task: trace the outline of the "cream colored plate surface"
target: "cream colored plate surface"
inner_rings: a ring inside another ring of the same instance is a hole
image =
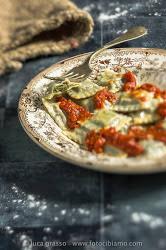
[[[41,101],[41,97],[44,95],[50,80],[43,78],[43,73],[52,76],[59,76],[73,67],[83,62],[88,54],[84,54],[71,58],[67,59],[50,67],[36,76],[35,78],[31,80],[23,91],[20,97],[18,111],[20,120],[23,127],[32,140],[36,142],[37,144],[50,153],[73,164],[92,169],[106,172],[123,173],[146,173],[164,171],[166,170],[166,155],[160,156],[155,155],[148,157],[143,156],[135,158],[128,158],[124,159],[101,155],[94,154],[80,148],[79,145],[68,139],[63,133],[53,120],[46,112],[43,107]],[[140,69],[152,68],[156,70],[166,69],[166,50],[158,49],[132,48],[130,49],[116,49],[108,50],[95,60],[92,65],[94,77],[96,70],[107,67],[114,68],[118,66],[124,66],[133,69],[135,68]],[[161,81],[159,74],[154,75],[156,76],[149,76],[145,74],[145,78],[151,77],[154,79],[148,79],[166,88],[162,79]]]

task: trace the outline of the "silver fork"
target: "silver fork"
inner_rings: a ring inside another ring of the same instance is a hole
[[[89,54],[85,60],[81,65],[75,67],[62,76],[60,77],[50,77],[46,75],[43,76],[51,80],[64,80],[66,77],[74,82],[76,81],[78,82],[82,81],[87,78],[91,74],[92,70],[89,65],[90,65],[91,61],[102,52],[107,49],[114,46],[124,42],[136,39],[145,35],[149,32],[148,31],[145,27],[141,26],[137,26],[130,29],[125,33],[121,35],[115,39],[110,42],[106,44],[101,48]]]

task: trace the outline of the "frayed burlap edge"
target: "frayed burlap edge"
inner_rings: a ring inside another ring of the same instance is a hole
[[[18,70],[22,68],[22,62],[28,59],[38,57],[44,55],[52,55],[61,54],[68,51],[74,47],[73,42],[77,42],[76,47],[86,42],[89,38],[93,30],[93,20],[87,12],[76,9],[75,10],[63,11],[58,14],[58,17],[51,18],[50,20],[44,19],[39,21],[33,26],[29,29],[27,33],[22,32],[22,37],[19,33],[19,39],[13,43],[13,49],[7,50],[0,54],[0,73],[1,75],[5,73]],[[33,37],[38,34],[44,31],[50,30],[54,31],[64,23],[68,21],[73,21],[73,25],[80,23],[80,28],[78,28],[77,33],[72,37],[67,37],[66,39],[58,41],[58,42],[53,40],[47,41],[43,41],[33,42]]]

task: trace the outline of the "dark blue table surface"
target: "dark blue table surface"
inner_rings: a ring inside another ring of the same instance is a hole
[[[1,229],[0,240],[0,249],[42,249],[38,247],[27,246],[25,242],[29,240],[42,242],[49,241],[64,241],[70,244],[74,241],[80,241],[106,242],[110,241],[113,246],[95,246],[91,244],[80,247],[75,247],[70,245],[70,249],[110,249],[115,248],[128,249],[132,248],[129,244],[137,244],[133,248],[147,250],[166,249],[166,173],[159,174],[138,176],[134,175],[115,175],[99,173],[80,168],[58,159],[50,155],[41,149],[30,140],[21,127],[17,115],[17,103],[21,91],[29,80],[39,72],[52,64],[70,56],[93,50],[105,42],[109,41],[128,28],[135,25],[145,25],[149,30],[149,35],[141,39],[124,44],[125,47],[153,47],[166,48],[166,34],[165,30],[166,16],[166,1],[162,0],[118,0],[83,0],[74,0],[78,5],[91,13],[95,22],[95,27],[93,35],[88,43],[76,50],[61,56],[46,57],[28,61],[20,71],[0,78],[0,206],[0,225]],[[117,242],[122,242],[123,247],[114,247]],[[45,249],[65,249],[59,247]]]

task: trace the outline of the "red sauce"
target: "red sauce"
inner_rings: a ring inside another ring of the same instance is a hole
[[[138,90],[142,90],[153,93],[155,98],[162,97],[160,98],[166,99],[166,91],[163,90],[163,91],[159,88],[154,85],[150,83],[146,83],[141,85],[140,87],[136,89],[136,82],[126,82],[125,84],[124,82],[123,89],[125,91],[130,91],[132,95],[139,94],[136,96],[134,96],[138,99],[142,101],[146,101],[146,98],[143,96],[141,96],[141,92]]]
[[[124,83],[123,87],[123,91],[133,91],[136,87],[136,82],[127,82],[125,83]]]
[[[151,126],[145,129],[140,127],[136,127],[136,126],[131,127],[128,133],[130,133],[128,134],[132,136],[137,140],[142,140],[152,138],[152,139],[160,141],[166,143],[166,130],[163,128],[162,127],[161,123],[159,123],[153,126]]]
[[[166,91],[164,90],[162,91],[160,91],[160,96],[164,99],[166,99]]]
[[[92,130],[92,131],[89,132],[86,137],[85,142],[86,145],[89,151],[95,151],[97,153],[102,153],[103,151],[104,146],[106,142],[106,139],[105,138],[101,136],[100,132],[98,132],[98,133]]]
[[[141,127],[137,126],[133,126],[129,129],[128,134],[137,140],[141,140],[148,139],[147,131]]]
[[[125,81],[126,82],[135,82],[136,84],[136,78],[135,74],[130,71],[126,72],[124,75],[123,73],[123,78]]]
[[[110,128],[106,129],[101,129],[99,132],[91,131],[87,134],[85,142],[87,147],[89,151],[95,151],[96,153],[100,153],[104,151],[104,146],[107,145],[111,145],[116,147],[122,150],[128,154],[128,156],[136,156],[142,153],[143,153],[144,149],[143,148],[132,136],[123,134],[116,131],[115,128]]]
[[[160,98],[166,99],[166,91],[164,90],[162,90],[154,85],[149,83],[146,83],[142,85],[141,86],[140,88],[145,90],[149,92],[153,92],[154,93],[154,97],[158,98],[156,97],[162,97]]]
[[[154,93],[154,97],[156,98],[160,97],[164,99],[166,99],[166,91],[164,90],[162,90],[156,86],[150,83],[145,83],[141,85],[138,89],[138,90],[140,89],[150,92]],[[131,72],[130,71],[126,73],[123,76],[124,82],[125,80],[123,87],[123,91],[129,91],[131,92],[135,90],[136,86],[136,79],[135,75]]]
[[[153,92],[155,97],[157,97],[161,95],[161,90],[157,87],[155,85],[148,83],[146,83],[142,85],[141,84],[140,89],[141,89],[145,90],[149,92]]]
[[[144,150],[142,146],[139,143],[140,140],[152,139],[160,141],[166,143],[166,130],[162,127],[161,123],[156,124],[156,125],[149,127],[145,129],[141,127],[137,126],[132,126],[129,130],[127,134],[123,134],[119,132],[117,132],[115,128],[110,127],[112,128],[102,129],[99,132],[91,131],[87,134],[85,142],[87,147],[89,151],[94,151],[97,153],[102,153],[104,150],[104,146],[107,145],[111,145],[116,147],[127,153],[128,156],[136,156],[141,154]]]
[[[163,118],[165,118],[166,116],[166,102],[164,102],[160,104],[159,105],[157,109],[157,113]]]
[[[131,91],[135,89],[136,87],[136,76],[131,72],[129,71],[123,75],[122,79],[124,80],[123,91]]]
[[[94,97],[95,108],[99,109],[103,108],[105,100],[110,101],[108,102],[115,103],[117,99],[117,98],[115,94],[109,91],[105,88],[101,90],[96,93]]]
[[[141,85],[140,88],[145,90],[149,92],[155,92],[153,93],[160,92],[160,89],[152,84],[148,83],[145,83]]]
[[[160,141],[164,143],[166,143],[166,130],[162,128],[160,128],[156,126],[153,126],[147,129],[147,133],[150,134],[153,138],[154,139]]]
[[[87,109],[83,107],[78,105],[72,101],[66,99],[62,97],[59,99],[59,107],[66,113],[67,117],[67,124],[70,129],[72,129],[76,128],[80,126],[78,122],[79,121],[83,121],[91,117],[92,115]]]
[[[155,124],[155,127],[158,129],[163,129],[163,121],[161,120],[159,121]]]

